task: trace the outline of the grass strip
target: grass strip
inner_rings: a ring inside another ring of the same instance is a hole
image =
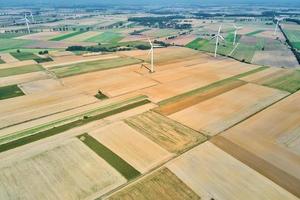
[[[151,102],[147,99],[143,100],[139,101],[117,108],[96,114],[97,115],[90,116],[89,113],[80,117],[81,118],[76,118],[75,120],[64,124],[60,124],[60,121],[57,123],[52,124],[52,128],[48,126],[49,129],[44,130],[36,132],[35,133],[35,129],[29,129],[29,130],[0,139],[0,152],[6,151],[26,144],[45,138],[58,134],[71,129],[77,127],[81,126],[93,121],[102,119],[106,117],[120,113]],[[8,140],[8,142],[4,142]]]
[[[4,64],[5,62],[0,58],[0,64]],[[1,57],[1,56],[0,56]]]
[[[269,67],[260,67],[258,68],[253,70],[225,79],[218,81],[203,87],[178,95],[165,100],[159,102],[158,105],[161,106],[172,103],[174,103],[187,97],[189,97],[200,93],[214,88],[219,87],[233,80],[247,76],[251,74],[256,73],[263,70],[267,69]]]
[[[28,65],[26,66],[18,67],[8,68],[0,69],[0,77],[6,77],[16,75],[28,73],[40,71],[44,70],[42,69],[44,68],[39,65]]]
[[[92,150],[99,156],[105,160],[107,162],[115,169],[120,173],[128,180],[135,178],[141,174],[139,171],[138,171],[128,163],[112,151],[85,132],[83,135],[77,136],[80,140]]]
[[[52,41],[59,41],[72,37],[83,33],[87,31],[76,31],[74,32],[69,33],[61,35],[60,35],[49,40]]]
[[[253,36],[260,33],[264,32],[266,30],[255,30],[257,31],[250,32],[244,35],[249,36]]]
[[[25,95],[21,89],[16,85],[10,85],[8,86],[0,87],[0,100],[11,98],[19,96],[21,96]]]

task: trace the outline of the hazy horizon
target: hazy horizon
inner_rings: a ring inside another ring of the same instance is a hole
[[[262,1],[256,0],[217,0],[213,1],[207,0],[173,0],[171,5],[169,0],[110,0],[109,2],[102,0],[77,0],[76,2],[73,0],[66,0],[62,1],[52,0],[0,0],[0,7],[11,6],[20,6],[24,5],[28,6],[32,5],[33,6],[38,5],[61,6],[71,6],[82,5],[86,6],[93,5],[128,5],[132,4],[147,5],[155,5],[155,4],[163,6],[173,5],[174,3],[179,4],[218,4],[222,5],[239,4],[255,4],[264,5],[262,4],[271,5],[275,5],[273,6],[280,5],[286,6],[288,7],[296,4],[300,4],[300,0],[287,0],[283,2],[282,0],[266,0]]]

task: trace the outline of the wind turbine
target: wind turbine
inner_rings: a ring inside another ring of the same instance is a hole
[[[243,28],[241,27],[239,27],[234,24],[233,25],[235,29],[234,36],[233,46],[234,44],[235,46],[236,41],[237,31]]]
[[[33,15],[31,11],[29,11],[31,19],[31,22],[34,23],[34,19]]]
[[[28,30],[29,35],[30,34],[30,30],[29,25],[30,21],[27,19],[27,15],[25,12],[25,15],[23,19],[21,20],[24,20]]]
[[[280,22],[286,18],[282,17],[276,17],[275,15],[275,20],[277,21],[276,24],[274,34],[276,36],[278,28]]]
[[[162,46],[154,46],[150,39],[148,38],[149,43],[151,47],[149,53],[148,51],[148,56],[150,53],[151,57],[151,66],[150,71],[151,73],[155,72],[154,69],[154,48],[159,48]]]
[[[224,37],[220,34],[222,26],[221,24],[220,26],[217,34],[211,38],[211,40],[216,39],[216,43],[214,57],[218,56],[217,55],[217,51],[218,49],[219,39],[220,39],[224,41]]]

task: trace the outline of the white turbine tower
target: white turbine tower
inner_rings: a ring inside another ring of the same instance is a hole
[[[237,32],[239,30],[243,28],[241,27],[239,27],[234,24],[233,25],[235,29],[234,36],[233,44],[234,46],[236,42]]]
[[[23,19],[21,20],[24,20],[28,30],[29,35],[30,34],[30,30],[29,25],[30,21],[27,19],[27,15],[25,12],[25,15]]]
[[[283,19],[284,21],[284,17],[276,17],[275,15],[275,20],[277,21],[276,24],[274,32],[275,37],[276,36],[279,24]]]
[[[224,37],[220,34],[222,26],[221,24],[220,26],[217,34],[211,38],[211,40],[214,39],[216,39],[216,43],[214,57],[218,56],[217,55],[217,51],[218,49],[219,39],[220,39],[224,41]]]
[[[149,43],[151,47],[149,53],[148,51],[148,56],[150,53],[151,59],[151,66],[150,71],[151,73],[155,72],[154,69],[154,48],[159,48],[162,46],[154,46],[150,39],[148,38]]]

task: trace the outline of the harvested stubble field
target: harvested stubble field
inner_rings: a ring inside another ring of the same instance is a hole
[[[41,92],[49,91],[53,91],[63,89],[63,87],[59,80],[52,79],[47,79],[43,80],[40,80],[24,83],[18,85],[22,90],[25,94],[33,94]]]
[[[237,160],[211,143],[207,142],[202,144],[165,165],[178,177],[197,194],[198,194],[201,199],[213,199],[236,200],[245,199],[258,200],[256,199],[265,200],[280,200],[285,199],[296,200],[297,198],[262,175],[241,162]]]
[[[191,42],[192,41],[193,41],[198,37],[195,35],[182,35],[184,36],[179,36],[173,39],[168,39],[163,41],[170,44],[172,44],[180,45],[184,46]]]
[[[294,94],[268,108],[225,132],[213,139],[213,142],[225,151],[232,155],[271,180],[297,196],[300,197],[299,186],[300,188],[300,173],[299,169],[300,165],[300,158],[299,143],[300,139],[299,135],[300,121],[300,108],[299,103],[300,97],[300,93],[298,92]]]
[[[15,38],[17,39],[34,40],[48,40],[54,37],[63,34],[60,32],[56,32],[53,31],[49,32],[42,32],[30,34],[28,34]]]
[[[69,65],[65,66],[53,67],[50,69],[59,77],[65,77],[85,73],[96,71],[111,69],[128,65],[136,64],[141,62],[140,60],[132,58],[117,58],[115,59],[109,59],[100,61],[96,61],[81,63]]]
[[[19,61],[11,63],[0,64],[0,69],[4,69],[18,67],[32,65],[38,64],[34,61],[32,60],[27,60],[25,61]]]
[[[239,87],[224,93],[220,95],[203,102],[197,104],[173,114],[169,116],[175,120],[192,128],[208,135],[212,136],[217,134],[231,127],[241,121],[263,109],[268,106],[278,101],[288,95],[289,93],[274,89],[262,86],[251,84],[247,84]]]
[[[35,151],[19,152],[4,160],[6,162],[1,162],[0,183],[0,193],[1,199],[13,200],[14,199],[44,199],[55,200],[59,199],[64,200],[93,198],[95,196],[101,195],[127,182],[120,174],[92,151],[77,139],[73,138],[62,143],[57,146],[41,150],[37,148]]]
[[[3,102],[0,106],[0,110],[2,114],[0,117],[0,128],[10,126],[34,119],[53,114],[96,102],[99,102],[96,98],[83,94],[75,90],[67,88],[57,91],[28,95],[16,98],[5,100]]]
[[[131,65],[129,66],[95,72],[74,76],[64,78],[63,81],[65,85],[85,92],[89,94],[94,95],[100,90],[104,94],[109,97],[113,97],[136,91],[140,89],[146,88],[157,84],[157,82],[149,78],[133,71],[136,69],[140,69],[140,65]]]
[[[28,73],[40,71],[44,70],[42,69],[44,68],[39,65],[26,65],[28,66],[23,66],[10,68],[6,68],[0,69],[0,78],[5,77],[16,75]]]
[[[23,91],[16,85],[10,85],[8,86],[0,87],[0,100],[12,98],[19,96],[20,96],[24,95]]]
[[[8,135],[3,135],[0,139],[0,152],[15,148],[38,140],[58,134],[71,129],[91,122],[97,120],[132,109],[149,103],[149,102],[143,95],[138,97],[124,100],[120,102],[116,102],[99,108],[87,111],[83,113],[78,113],[72,116],[69,116],[62,119],[59,119],[26,129],[11,133]]]
[[[3,53],[1,54],[0,55],[0,64],[7,63],[17,62],[20,60],[18,60],[10,54],[8,53]]]
[[[280,50],[278,50],[275,48],[273,48],[277,50],[263,51],[256,51],[252,59],[252,63],[254,63],[260,65],[268,66],[283,67],[299,67],[298,61],[297,60],[293,53],[288,48]]]
[[[140,172],[138,171],[134,168],[128,163],[108,148],[102,144],[98,142],[95,138],[86,133],[87,134],[79,135],[78,137],[81,141],[97,154],[99,156],[112,166],[115,169],[123,176],[128,180],[134,179],[135,178],[140,175]]]
[[[180,153],[194,146],[207,140],[207,138],[203,135],[168,118],[156,113],[152,111],[151,111],[131,117],[125,120],[126,123],[133,128],[170,152],[175,153]]]
[[[166,48],[158,48],[154,50],[155,56],[154,64],[158,64],[160,65],[165,64],[174,63],[181,59],[181,60],[185,59],[185,60],[189,57],[191,57],[197,55],[201,55],[196,51],[191,49],[180,47],[170,47]],[[134,50],[132,51],[128,51],[120,52],[121,55],[123,55],[140,59],[144,60],[149,63],[150,59],[148,55],[147,56],[148,51],[140,50]]]
[[[190,75],[182,78],[170,81],[148,88],[141,90],[141,93],[147,95],[151,100],[155,102],[159,102],[184,93],[189,92],[227,78],[241,74],[251,73],[260,67],[236,62],[236,61],[229,60],[225,59],[217,63],[213,62],[214,63],[206,63],[192,66],[188,67],[193,69],[186,73]],[[180,72],[177,76],[182,76]],[[177,69],[172,70],[176,71]]]
[[[62,66],[68,65],[94,61],[100,60],[104,60],[118,58],[120,57],[114,54],[108,54],[100,55],[88,56],[69,54],[71,55],[67,55],[55,57],[52,59],[54,60],[53,62],[43,63],[41,65],[46,68],[48,68]]]
[[[120,191],[108,197],[107,199],[114,200],[143,200],[154,199],[175,200],[183,200],[181,199],[190,200],[200,200],[201,198],[175,175],[171,171],[166,168],[164,168],[155,172],[139,181]]]
[[[223,93],[246,84],[246,82],[238,80],[238,78],[246,77],[255,75],[256,73],[260,73],[266,69],[265,67],[261,67],[252,70],[232,77],[219,81],[213,83],[196,89],[170,98],[162,101],[158,103],[159,107],[154,110],[164,115],[169,115],[179,111],[196,104],[201,102],[219,95]]]
[[[22,74],[5,77],[1,77],[0,80],[0,87],[5,86],[19,84],[33,81],[46,79],[51,78],[49,74],[44,71],[36,71],[38,72],[34,72]],[[18,73],[17,67],[14,71],[13,69],[13,71]]]
[[[173,155],[171,154],[157,144],[147,138],[123,122],[117,122],[101,128],[89,133],[93,137],[102,144],[108,148],[132,166],[137,170],[142,173],[148,172],[148,171],[162,163],[168,159]]]

